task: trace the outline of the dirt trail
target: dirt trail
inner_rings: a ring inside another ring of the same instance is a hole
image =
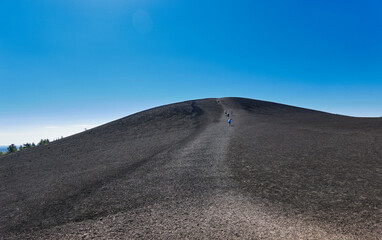
[[[196,191],[202,189],[209,194],[219,191],[228,187],[232,187],[232,183],[230,182],[228,165],[226,163],[228,146],[233,128],[228,126],[227,121],[227,117],[222,113],[218,121],[213,121],[194,139],[182,148],[178,150],[173,157],[173,161],[169,162],[164,168],[169,170],[168,175],[171,176],[179,176],[179,182],[173,182],[181,188],[185,187],[190,189],[192,191]]]

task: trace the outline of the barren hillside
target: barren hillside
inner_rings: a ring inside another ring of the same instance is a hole
[[[190,101],[163,106],[138,113],[70,137],[28,150],[0,157],[0,238],[7,239],[91,239],[132,239],[136,238],[159,239],[212,239],[378,239],[382,234],[382,118],[353,118],[273,103],[241,98],[222,98]],[[232,126],[228,125],[225,110],[231,114]]]

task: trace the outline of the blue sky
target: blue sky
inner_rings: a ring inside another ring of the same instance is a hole
[[[186,100],[210,97],[237,96],[271,101],[353,116],[382,116],[382,2],[378,0],[372,1],[254,1],[111,0],[0,0],[0,145],[17,144],[42,138],[54,138],[71,134],[154,106]]]

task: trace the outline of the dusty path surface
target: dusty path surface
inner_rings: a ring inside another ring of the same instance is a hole
[[[274,110],[272,105],[259,106],[260,112],[252,113],[254,104],[249,107],[236,99],[209,99],[196,102],[184,102],[173,108],[150,112],[137,119],[146,121],[144,125],[129,124],[135,119],[127,119],[126,127],[119,121],[101,133],[95,129],[86,142],[93,142],[102,135],[109,134],[114,137],[111,150],[96,152],[88,150],[80,153],[75,152],[70,159],[59,159],[65,164],[58,167],[54,161],[45,175],[40,172],[33,172],[33,166],[28,166],[32,176],[45,180],[43,185],[24,192],[21,177],[12,175],[5,178],[10,185],[21,187],[13,191],[8,185],[1,195],[8,207],[3,209],[2,225],[5,238],[20,239],[24,238],[49,239],[194,239],[377,239],[380,228],[378,217],[363,217],[371,223],[369,228],[345,218],[346,224],[354,224],[355,232],[337,227],[329,217],[343,217],[328,208],[331,212],[319,212],[320,219],[307,206],[302,197],[312,197],[301,181],[299,186],[293,185],[278,189],[282,184],[275,185],[267,171],[276,172],[280,170],[278,161],[287,162],[281,155],[274,160],[269,154],[278,154],[278,150],[272,144],[284,136],[279,134],[274,140],[271,136],[264,138],[272,142],[265,144],[260,141],[271,131],[282,133],[272,113],[285,111],[287,115],[296,116],[295,109],[283,108]],[[278,174],[283,181],[294,181],[293,176],[298,169],[294,166]],[[289,192],[296,188],[306,193],[300,197],[297,193],[293,203],[285,192]],[[225,110],[233,111],[233,125],[228,126]],[[373,186],[359,194],[372,198],[373,191],[379,191]],[[313,208],[327,203],[325,199],[310,203]],[[17,168],[23,170],[31,157],[25,154],[25,162]],[[362,207],[369,214],[378,214],[379,209],[372,210]],[[62,171],[52,178],[52,168],[57,168]],[[3,165],[2,169],[14,169],[7,165]],[[272,124],[264,130],[264,123]],[[43,151],[41,159],[47,162]],[[39,197],[34,194],[46,192]],[[273,147],[271,152],[266,151],[269,147]],[[4,223],[11,218],[11,224]],[[88,160],[95,166],[87,165]],[[332,186],[331,191],[339,191]],[[52,157],[48,150],[47,157]],[[19,156],[21,163],[24,156]],[[39,166],[46,166],[42,161]],[[18,199],[19,203],[10,200]],[[65,149],[59,145],[59,150]],[[313,185],[312,191],[317,191]]]

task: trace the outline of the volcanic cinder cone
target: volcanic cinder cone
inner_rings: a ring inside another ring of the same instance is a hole
[[[138,113],[64,139],[34,148],[0,157],[0,239],[80,239],[85,238],[108,239],[133,239],[137,238],[156,239],[334,239],[377,239],[382,236],[382,118],[358,118],[336,115],[274,103],[240,98],[222,98],[190,101],[163,106]],[[232,124],[228,125],[226,112],[230,114]]]

